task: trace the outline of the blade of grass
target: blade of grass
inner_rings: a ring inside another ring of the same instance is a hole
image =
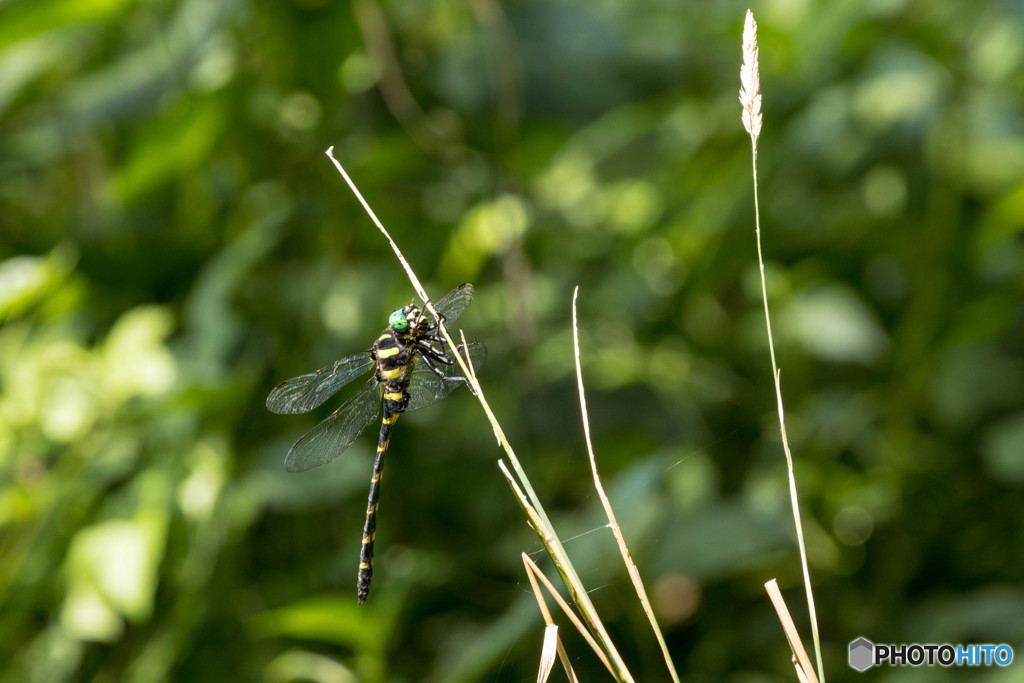
[[[558,638],[558,629],[557,625],[548,623],[545,628],[545,632],[537,679],[537,683],[546,683],[549,677],[554,665],[556,657],[560,652],[560,642]]]
[[[548,637],[553,632],[556,634],[555,645],[559,659],[571,683],[578,683],[578,679],[562,643],[560,638],[557,638],[557,627],[553,622],[550,614],[547,610],[547,606],[540,594],[540,588],[534,576],[528,570],[527,574],[530,579],[532,588],[535,596],[545,616],[546,625],[545,638],[545,646],[548,646]],[[550,673],[551,667],[547,667],[547,671],[544,675],[545,680]],[[542,665],[542,671],[544,670],[543,663]],[[542,655],[542,663],[544,659]]]
[[[522,556],[530,585],[546,624],[544,644],[538,677],[538,681],[546,680],[550,673],[553,663],[550,648],[554,648],[571,683],[579,683],[574,670],[558,635],[557,626],[554,621],[541,592],[541,588],[538,582],[536,574],[540,574],[539,570],[524,552]],[[581,624],[580,628],[585,636],[589,635]],[[548,664],[548,659],[552,659],[551,664]],[[560,597],[556,595],[556,600]]]

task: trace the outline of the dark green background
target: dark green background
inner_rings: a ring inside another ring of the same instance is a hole
[[[534,678],[543,630],[519,558],[523,550],[548,566],[495,465],[501,451],[468,391],[399,421],[384,479],[375,581],[368,605],[355,606],[355,571],[374,437],[367,433],[334,464],[297,476],[281,467],[289,444],[331,408],[296,418],[269,415],[263,401],[274,383],[365,348],[412,291],[390,250],[322,152],[331,145],[436,298],[463,280],[477,283],[477,301],[459,323],[490,348],[480,381],[638,681],[667,679],[595,502],[579,421],[569,328],[571,289],[578,284],[582,355],[599,464],[682,676],[693,681],[794,681],[787,645],[761,585],[776,576],[810,645],[764,328],[755,248],[749,147],[737,100],[743,3],[522,1],[9,0],[0,4],[0,673],[2,681],[526,681]],[[829,680],[1022,680],[1020,662],[1007,671],[904,670],[855,674],[846,666],[846,644],[861,634],[877,642],[1024,642],[1024,242],[1024,7],[1011,1],[847,0],[757,4],[765,117],[759,169],[766,275]],[[565,631],[569,652],[585,681],[605,675],[579,638]]]

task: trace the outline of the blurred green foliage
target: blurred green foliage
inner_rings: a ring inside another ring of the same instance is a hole
[[[281,467],[288,445],[321,416],[272,417],[262,403],[274,383],[365,348],[412,291],[392,255],[322,153],[331,144],[435,296],[471,279],[479,296],[461,324],[491,349],[481,382],[639,681],[666,678],[593,496],[578,421],[568,321],[571,288],[579,283],[584,368],[600,466],[682,674],[689,680],[793,681],[787,646],[761,586],[777,576],[807,636],[763,322],[754,243],[749,151],[736,100],[743,5],[732,2],[515,1],[6,0],[0,8],[0,680],[22,681],[418,681],[525,680],[533,678],[543,634],[518,554],[539,549],[496,470],[493,437],[467,391],[399,423],[384,481],[374,591],[368,606],[355,606],[355,569],[373,438],[368,436],[327,468],[290,476]],[[1024,13],[1015,2],[873,1],[757,4],[765,119],[759,154],[766,274],[830,681],[850,679],[845,644],[860,635],[882,642],[1024,642],[1024,123]],[[603,675],[577,636],[564,635],[586,681]],[[885,680],[951,680],[958,672],[900,670]]]

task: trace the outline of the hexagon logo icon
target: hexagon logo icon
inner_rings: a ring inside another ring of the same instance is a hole
[[[862,637],[860,637],[849,643],[849,666],[859,672],[862,672],[873,666],[873,654],[874,646],[872,642]]]

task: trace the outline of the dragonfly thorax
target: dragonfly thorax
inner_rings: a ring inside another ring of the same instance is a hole
[[[417,329],[413,321],[403,317],[408,323],[404,329],[398,330],[392,325],[383,330],[371,349],[371,356],[375,365],[375,375],[383,391],[385,414],[394,414],[404,412],[410,399],[408,388],[412,374],[418,360],[415,340]],[[397,312],[404,313],[404,309]]]

